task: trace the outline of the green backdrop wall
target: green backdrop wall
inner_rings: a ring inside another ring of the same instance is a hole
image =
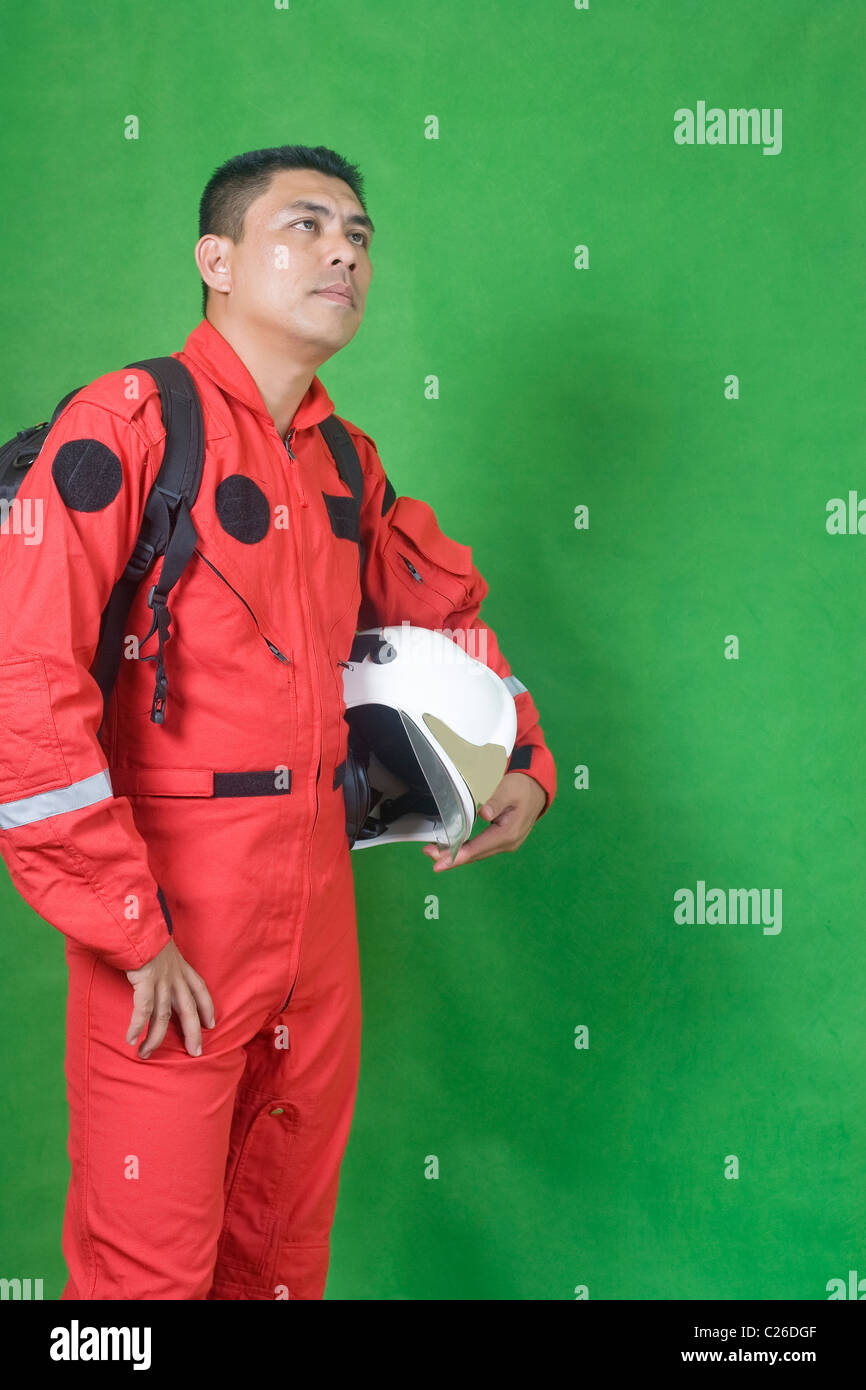
[[[352,4],[341,0],[124,5],[10,4],[2,64],[3,308],[0,439],[44,417],[67,390],[136,358],[178,350],[201,314],[193,256],[198,198],[213,168],[238,151],[283,143],[327,144],[361,165],[377,234],[366,319],[353,342],[319,371],[340,413],[373,435],[397,491],[429,500],[446,532],[468,545],[491,590],[482,612],[537,704],[559,771],[559,797],[521,849],[436,877],[417,844],[355,855],[365,1021],[360,1089],[335,1222],[328,1298],[404,1299],[827,1299],[829,1281],[866,1270],[862,1069],[866,1029],[864,921],[864,535],[829,532],[827,503],[866,491],[864,475],[864,7],[855,0],[734,0],[724,5],[495,0]],[[58,1298],[66,1277],[59,1242],[66,1183],[62,938],[18,899],[2,871],[0,1276],[44,1277],[46,1297]],[[782,913],[736,924],[678,921],[676,893],[761,889]],[[726,114],[741,107],[765,114],[757,140],[739,139]],[[687,110],[697,121],[694,143],[674,138]],[[128,115],[140,118],[139,139],[124,138]]]

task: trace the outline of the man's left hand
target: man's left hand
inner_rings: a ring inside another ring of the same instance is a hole
[[[521,772],[506,773],[490,798],[479,810],[479,815],[491,823],[482,832],[462,845],[451,865],[450,850],[431,843],[423,846],[423,852],[434,861],[434,873],[504,851],[515,851],[523,842],[546,804],[546,794],[539,783],[529,774]]]

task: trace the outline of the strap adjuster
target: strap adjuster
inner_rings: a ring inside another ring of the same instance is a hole
[[[151,713],[151,721],[159,725],[164,722],[166,701],[167,681],[164,672],[157,675]]]
[[[155,546],[149,542],[139,539],[125,570],[125,577],[132,579],[141,579],[149,568],[155,556]]]

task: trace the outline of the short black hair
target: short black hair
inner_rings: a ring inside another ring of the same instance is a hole
[[[206,234],[226,236],[237,243],[242,240],[246,210],[252,201],[268,190],[274,172],[284,169],[310,169],[344,180],[355,194],[366,214],[363,192],[363,179],[359,168],[325,146],[286,145],[253,151],[234,156],[217,168],[208,181],[201,198],[199,210],[199,239]],[[209,287],[202,279],[202,314],[206,315]]]

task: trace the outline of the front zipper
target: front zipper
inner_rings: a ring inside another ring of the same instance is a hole
[[[293,426],[289,430],[285,438],[282,442],[289,458],[295,466],[289,469],[290,474],[294,479],[296,488],[299,494],[301,506],[306,508],[308,504],[301,479],[295,455],[291,448],[290,442],[297,428]]]
[[[300,499],[300,503],[305,509],[309,505],[305,495],[296,457],[291,447],[291,441],[297,429],[292,425],[284,439],[274,427],[274,433],[291,461],[288,471]],[[297,529],[292,528],[296,564],[299,580],[303,578],[303,557]],[[301,583],[307,615],[307,631],[310,641],[313,642],[313,624],[308,592],[305,584]],[[312,829],[314,833],[320,810],[318,792],[318,784],[322,767],[322,760],[320,751],[315,783],[316,789],[315,795],[316,801]],[[284,1012],[292,998],[298,979],[300,968],[300,961],[287,998],[280,1012]],[[319,690],[320,738],[324,732],[324,712],[321,700],[321,690]],[[308,856],[306,869],[308,877],[310,872],[310,860]]]
[[[253,620],[260,635],[270,650],[282,663],[290,665],[291,661],[262,632],[255,614],[248,603],[243,597],[216,567],[197,547],[195,551],[214,573],[236,596],[245,606]],[[287,999],[280,1010],[282,1014],[288,1006],[293,994],[297,980],[297,976],[292,985]]]
[[[203,554],[200,549],[196,548],[195,552],[209,567],[222,582],[227,585],[240,601],[244,604],[253,620],[260,635],[273,654],[284,664],[291,664],[290,658],[286,657],[275,644],[271,642],[261,630],[256,616],[250,606],[244,598],[215,566]]]

